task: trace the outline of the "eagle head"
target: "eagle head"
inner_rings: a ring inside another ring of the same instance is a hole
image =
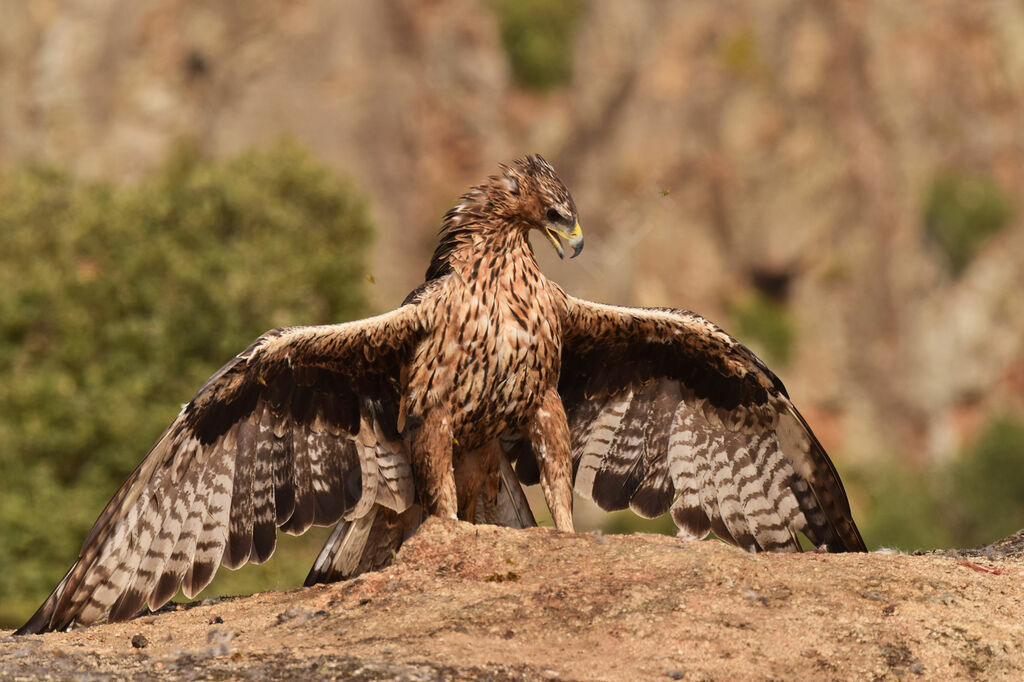
[[[564,257],[563,239],[572,249],[573,258],[583,249],[583,237],[574,201],[552,166],[539,155],[532,155],[500,167],[502,172],[489,178],[487,182],[472,189],[461,197],[459,203],[446,213],[441,231],[440,239],[426,273],[426,280],[432,280],[450,271],[455,262],[472,262],[476,257],[475,252],[484,244],[491,249],[517,242],[525,242],[529,231],[536,229],[546,236],[560,257]]]
[[[566,254],[560,241],[564,239],[572,249],[572,257],[578,256],[583,247],[583,237],[575,204],[568,190],[551,165],[537,153],[501,167],[503,175],[492,178],[489,186],[493,208],[516,227],[527,230],[537,229],[545,235],[561,258]]]

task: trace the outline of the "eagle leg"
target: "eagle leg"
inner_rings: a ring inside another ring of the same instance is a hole
[[[570,532],[574,530],[572,518],[573,495],[572,488],[572,463],[568,422],[560,396],[555,388],[550,388],[545,394],[537,411],[526,427],[538,463],[541,487],[556,527],[561,530]]]
[[[452,421],[449,411],[442,407],[435,407],[428,412],[422,421],[409,419],[407,426],[412,467],[416,486],[421,503],[429,515],[457,519],[458,505],[453,465],[453,438]]]

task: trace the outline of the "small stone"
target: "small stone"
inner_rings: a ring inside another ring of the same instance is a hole
[[[683,671],[676,669],[666,671],[666,675],[670,678],[674,680],[679,680],[683,679],[684,675]]]
[[[140,634],[137,634],[132,637],[131,641],[131,645],[135,648],[139,649],[147,647],[149,643],[148,639],[144,635]]]

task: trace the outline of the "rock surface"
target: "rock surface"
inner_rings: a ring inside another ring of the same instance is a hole
[[[70,632],[16,638],[0,634],[0,679],[62,679],[71,676],[113,675],[131,679],[314,678],[377,679],[762,679],[766,678],[921,679],[1018,679],[1024,672],[1024,588],[1021,559],[1014,546],[989,548],[988,558],[929,555],[749,555],[718,542],[685,543],[666,536],[567,534],[548,529],[520,531],[432,520],[402,549],[394,566],[346,583],[177,606],[124,623],[95,625]],[[142,636],[148,643],[144,649],[132,646]]]

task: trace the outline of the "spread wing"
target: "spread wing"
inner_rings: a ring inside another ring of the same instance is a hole
[[[345,324],[277,329],[267,333],[214,374],[184,408],[102,512],[85,542],[77,561],[42,606],[18,634],[65,629],[74,623],[91,623],[109,609],[111,621],[129,618],[145,604],[158,609],[182,587],[189,599],[209,583],[221,562],[231,568],[266,560],[275,550],[277,528],[298,535],[313,525],[330,525],[343,517],[357,520],[379,505],[402,514],[415,500],[409,460],[396,428],[399,409],[401,367],[423,330],[419,300],[385,315]]]
[[[671,511],[681,535],[700,539],[711,532],[750,551],[799,551],[797,532],[831,551],[865,551],[865,545],[852,519],[846,494],[830,459],[789,398],[781,381],[748,349],[706,319],[687,311],[606,306],[569,297],[564,333],[563,360],[559,387],[570,425],[576,491],[608,511],[629,508],[650,519]]]

